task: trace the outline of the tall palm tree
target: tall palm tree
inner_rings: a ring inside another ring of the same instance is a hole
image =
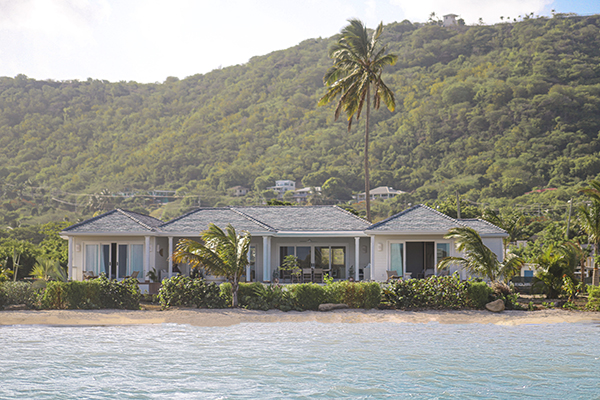
[[[172,256],[176,263],[187,263],[193,268],[201,268],[213,275],[226,278],[232,284],[232,307],[238,307],[238,293],[240,277],[244,274],[248,261],[248,254],[251,236],[247,231],[238,235],[232,225],[228,224],[225,232],[215,225],[210,223],[209,228],[201,233],[202,243],[189,239],[180,239]]]
[[[370,206],[370,190],[368,157],[369,141],[369,120],[371,104],[371,92],[373,96],[373,108],[378,109],[382,101],[391,112],[395,110],[395,99],[392,91],[386,86],[381,77],[384,67],[395,64],[398,56],[391,54],[385,54],[386,50],[385,46],[380,46],[379,39],[384,28],[381,22],[370,38],[364,25],[359,19],[349,19],[349,25],[343,28],[339,40],[333,45],[329,51],[330,58],[334,59],[334,65],[328,70],[323,79],[328,88],[327,93],[319,100],[319,105],[325,105],[340,95],[335,112],[335,120],[344,110],[348,118],[348,130],[350,130],[354,116],[359,119],[366,101],[365,139],[364,148],[365,182],[365,191],[367,220],[371,221]]]
[[[486,278],[493,282],[501,279],[508,280],[517,273],[525,261],[521,258],[511,254],[501,263],[497,257],[483,242],[480,236],[475,230],[466,227],[464,228],[453,228],[443,237],[447,239],[455,239],[456,246],[457,250],[463,253],[466,257],[448,257],[443,259],[438,265],[438,269],[444,269],[453,264],[460,265],[472,274],[481,276]]]

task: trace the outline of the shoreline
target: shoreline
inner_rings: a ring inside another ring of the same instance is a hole
[[[23,325],[68,326],[109,326],[159,324],[171,323],[205,327],[231,326],[243,323],[313,322],[326,323],[430,323],[453,324],[491,324],[509,326],[528,324],[585,323],[600,323],[600,312],[587,312],[552,309],[533,311],[521,311],[509,310],[499,313],[477,310],[440,311],[436,310],[416,311],[384,310],[339,310],[326,312],[310,311],[299,312],[295,311],[283,312],[278,310],[260,311],[240,309],[209,309],[176,308],[163,311],[155,310],[44,310],[0,311],[0,326]]]

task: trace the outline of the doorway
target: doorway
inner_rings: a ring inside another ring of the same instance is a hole
[[[435,274],[435,256],[434,252],[435,246],[435,242],[406,242],[406,272],[411,274],[411,277],[420,279],[428,277]]]

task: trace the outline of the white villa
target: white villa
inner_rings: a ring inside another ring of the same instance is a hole
[[[247,230],[252,236],[249,265],[246,274],[246,281],[272,281],[276,270],[287,255],[296,255],[302,267],[322,268],[335,279],[345,279],[385,281],[388,275],[386,271],[396,271],[398,276],[420,278],[438,274],[436,265],[441,258],[457,255],[453,241],[442,238],[450,228],[468,226],[479,232],[485,243],[502,260],[502,238],[508,236],[505,231],[485,221],[477,219],[454,219],[424,205],[417,205],[374,225],[336,206],[266,206],[201,208],[165,223],[154,218],[125,210],[117,209],[71,226],[60,233],[68,242],[69,254],[68,267],[69,279],[84,280],[84,274],[96,276],[104,272],[110,277],[118,279],[130,276],[136,271],[141,286],[147,283],[148,272],[154,269],[160,273],[161,279],[173,275],[174,266],[170,256],[180,238],[197,238],[212,222],[223,229],[230,223],[238,231]],[[185,275],[190,274],[189,265],[178,265],[179,271]],[[459,271],[462,278],[467,279],[466,271]]]
[[[400,190],[396,190],[391,187],[384,186],[380,186],[369,191],[370,196],[371,200],[385,200],[393,198],[396,196],[405,192]],[[358,201],[363,201],[366,197],[364,192],[358,193]]]

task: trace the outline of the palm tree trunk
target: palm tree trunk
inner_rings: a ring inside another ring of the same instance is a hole
[[[232,282],[232,306],[233,308],[237,308],[238,304],[238,294],[239,284],[238,279],[236,274]]]
[[[365,125],[365,135],[364,154],[365,158],[364,162],[365,172],[365,188],[366,210],[366,219],[371,222],[370,194],[369,167],[368,153],[369,147],[369,128],[370,106],[370,84],[367,88],[367,103]]]

